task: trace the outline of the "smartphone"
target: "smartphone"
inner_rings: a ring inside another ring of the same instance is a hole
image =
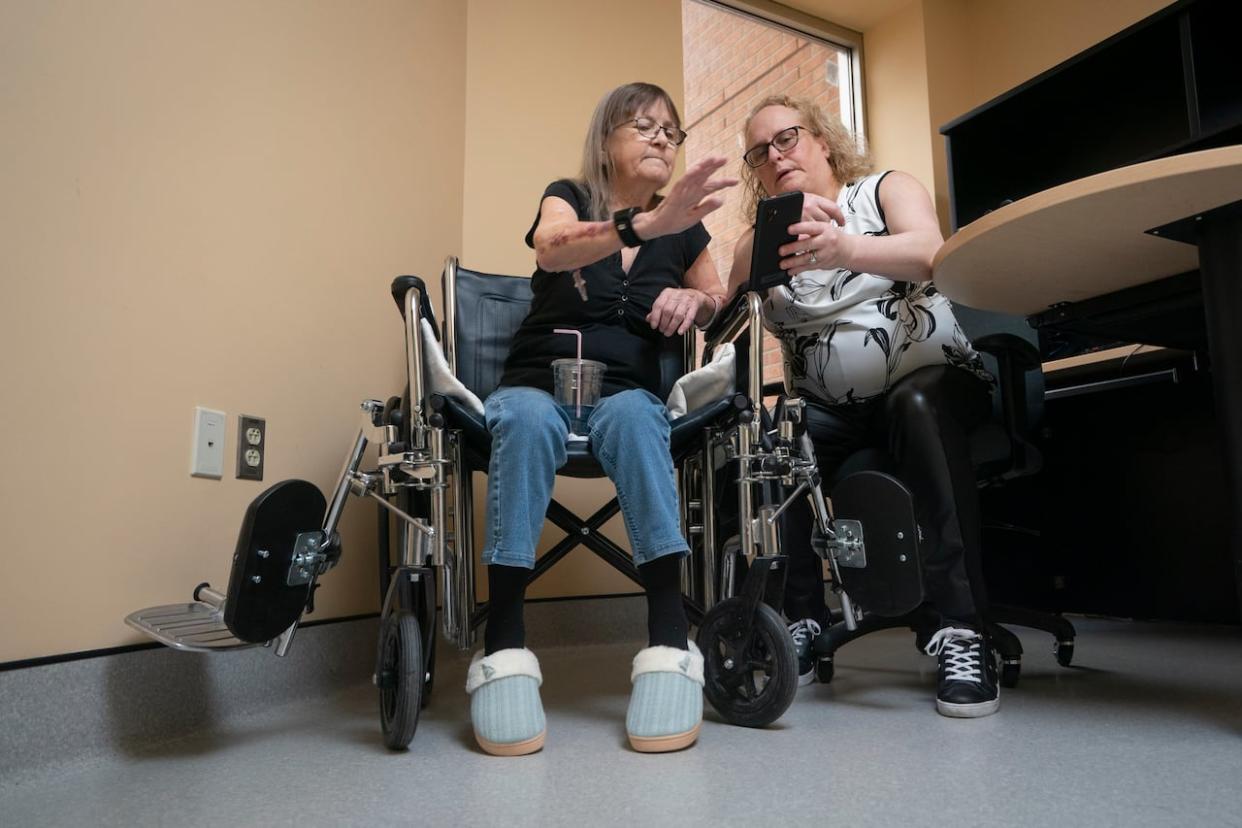
[[[776,285],[789,283],[789,275],[780,268],[781,255],[778,248],[795,241],[797,237],[788,233],[787,228],[801,221],[803,205],[803,192],[795,191],[763,199],[758,203],[752,251],[748,290],[763,291]]]

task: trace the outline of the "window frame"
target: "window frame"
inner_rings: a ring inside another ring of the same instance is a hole
[[[692,0],[698,3],[716,8],[721,11],[756,20],[764,24],[845,50],[849,59],[849,89],[839,85],[844,94],[848,95],[848,105],[853,121],[844,125],[865,143],[867,135],[864,100],[863,45],[862,33],[766,0]]]

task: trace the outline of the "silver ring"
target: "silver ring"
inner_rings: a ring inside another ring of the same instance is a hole
[[[815,252],[812,250],[810,253],[809,263],[813,265],[817,263],[817,258]]]

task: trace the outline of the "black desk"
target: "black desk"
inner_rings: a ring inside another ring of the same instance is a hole
[[[1076,313],[1094,300],[1199,268],[1216,405],[1225,449],[1231,518],[1231,550],[1239,592],[1242,597],[1242,145],[1238,145],[1180,155],[1100,173],[1032,195],[987,214],[956,232],[936,255],[933,275],[939,289],[952,299],[974,307],[1032,317]]]

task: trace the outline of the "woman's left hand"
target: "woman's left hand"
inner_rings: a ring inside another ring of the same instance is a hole
[[[788,232],[798,237],[797,241],[781,246],[778,251],[783,258],[779,266],[793,277],[807,271],[845,267],[850,254],[852,242],[856,238],[845,233],[832,221],[803,221],[789,226]]]
[[[678,288],[668,287],[663,290],[653,304],[652,309],[646,318],[651,327],[666,336],[685,334],[695,323],[702,308],[706,307],[710,313],[714,308],[714,302],[708,295],[701,291],[691,288]]]

